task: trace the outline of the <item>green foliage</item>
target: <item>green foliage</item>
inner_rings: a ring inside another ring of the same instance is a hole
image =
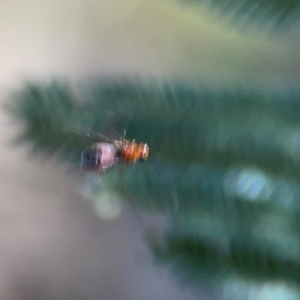
[[[182,84],[156,81],[146,82],[126,79],[106,81],[102,79],[78,89],[67,85],[54,83],[49,85],[28,84],[24,89],[15,94],[15,100],[11,102],[10,107],[16,118],[26,126],[19,140],[31,142],[36,152],[56,156],[66,162],[79,163],[81,150],[93,142],[86,137],[64,130],[75,123],[88,130],[99,131],[106,121],[107,112],[113,111],[115,118],[130,118],[127,134],[138,141],[148,142],[151,148],[151,155],[148,161],[127,168],[125,176],[125,191],[120,183],[116,172],[109,172],[104,180],[110,183],[111,188],[125,194],[132,205],[142,209],[168,212],[174,216],[173,226],[166,239],[167,248],[156,250],[160,257],[171,262],[197,281],[204,283],[203,278],[224,281],[227,274],[238,274],[244,278],[254,278],[264,280],[280,277],[292,283],[298,283],[300,245],[299,240],[299,162],[300,145],[298,117],[300,113],[299,93],[294,91],[259,91],[240,89],[217,92],[199,87],[195,88]],[[166,133],[157,145],[154,141],[173,124],[177,122],[190,107],[195,99],[196,103],[188,117],[181,126]]]
[[[300,243],[299,237],[300,187],[300,92],[289,88],[268,90],[240,87],[221,90],[199,84],[195,87],[183,82],[175,82],[122,77],[124,78],[99,78],[76,87],[59,81],[47,84],[28,83],[20,90],[14,93],[7,107],[17,123],[23,126],[21,133],[16,139],[16,143],[30,143],[33,156],[55,157],[61,162],[78,168],[82,150],[96,141],[71,129],[75,126],[88,132],[93,131],[115,136],[115,130],[121,134],[127,128],[127,138],[148,143],[150,147],[149,161],[126,167],[123,184],[118,172],[110,171],[100,180],[86,179],[85,184],[98,199],[104,190],[124,195],[132,207],[143,210],[169,213],[170,223],[162,243],[155,239],[150,240],[153,252],[158,260],[176,271],[177,276],[187,283],[212,287],[226,300],[245,299],[282,299],[264,295],[266,285],[277,280],[286,287],[276,294],[284,295],[283,299],[299,299]],[[214,8],[226,13],[235,13],[236,18],[252,20],[256,17],[274,22],[275,27],[286,25],[298,14],[299,4],[295,1],[238,1],[206,1]],[[176,126],[195,101],[195,105],[185,121]]]
[[[230,18],[234,25],[244,25],[251,26],[260,25],[266,26],[272,25],[273,29],[280,30],[288,29],[299,22],[300,8],[300,2],[296,0],[285,1],[281,0],[246,0],[242,1],[226,0],[180,0],[179,2],[185,5],[199,6],[204,5],[208,6],[212,11],[217,13],[221,16]]]

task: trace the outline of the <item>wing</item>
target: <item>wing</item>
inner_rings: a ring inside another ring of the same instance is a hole
[[[104,143],[100,142],[92,145],[89,147],[83,150],[82,155],[81,165],[82,171],[87,172],[93,172],[97,171],[104,172],[114,166],[118,161],[116,155],[117,149],[114,144],[110,143]]]
[[[82,129],[82,125],[69,125],[64,131],[72,132],[78,134],[104,142],[112,143],[117,140],[122,142],[125,138],[129,120],[132,118],[130,117],[118,116],[111,111],[107,111],[103,118],[99,118],[99,122],[94,130],[86,129]],[[74,123],[82,123],[78,121]]]
[[[72,126],[68,126],[68,128],[64,130],[71,132],[95,139],[99,141],[105,141],[103,142],[113,143],[113,140],[109,139],[106,135],[92,131],[88,131],[84,130],[79,127]]]
[[[108,136],[113,140],[125,140],[127,131],[129,120],[130,122],[131,116],[122,116],[118,115],[111,111],[107,111],[103,119],[101,123],[102,123],[101,128],[101,132]]]

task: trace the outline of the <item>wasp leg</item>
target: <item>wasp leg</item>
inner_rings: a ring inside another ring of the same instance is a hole
[[[173,201],[175,213],[176,215],[178,212],[179,205],[178,194],[174,187],[172,187],[170,192],[171,196],[171,197]]]
[[[135,202],[134,208],[131,204],[131,201],[133,198],[130,194],[127,187],[125,183],[125,172],[126,170],[124,165],[119,165],[119,169],[118,170],[121,183],[121,187],[122,195],[124,195],[125,201],[126,205],[138,221],[139,222],[142,224],[144,224],[143,220],[140,214],[138,213],[137,212],[137,201],[133,201]]]
[[[126,127],[123,132],[123,134],[124,140],[126,137],[128,127],[128,125],[133,116],[132,117],[132,113],[131,116],[128,118]]]

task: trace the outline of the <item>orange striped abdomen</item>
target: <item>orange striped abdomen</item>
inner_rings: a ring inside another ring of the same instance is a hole
[[[138,144],[133,141],[131,142],[129,142],[125,143],[125,144],[121,151],[121,156],[124,163],[133,163],[133,164],[138,160],[146,160],[148,156],[149,150],[149,146],[148,148],[147,144],[141,144],[143,143]]]

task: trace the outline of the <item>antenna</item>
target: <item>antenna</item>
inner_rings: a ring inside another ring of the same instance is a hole
[[[196,98],[191,105],[191,106],[187,112],[183,115],[181,119],[173,124],[162,133],[153,143],[151,147],[152,147],[160,141],[166,134],[166,133],[179,127],[186,119],[190,113],[196,101]]]

